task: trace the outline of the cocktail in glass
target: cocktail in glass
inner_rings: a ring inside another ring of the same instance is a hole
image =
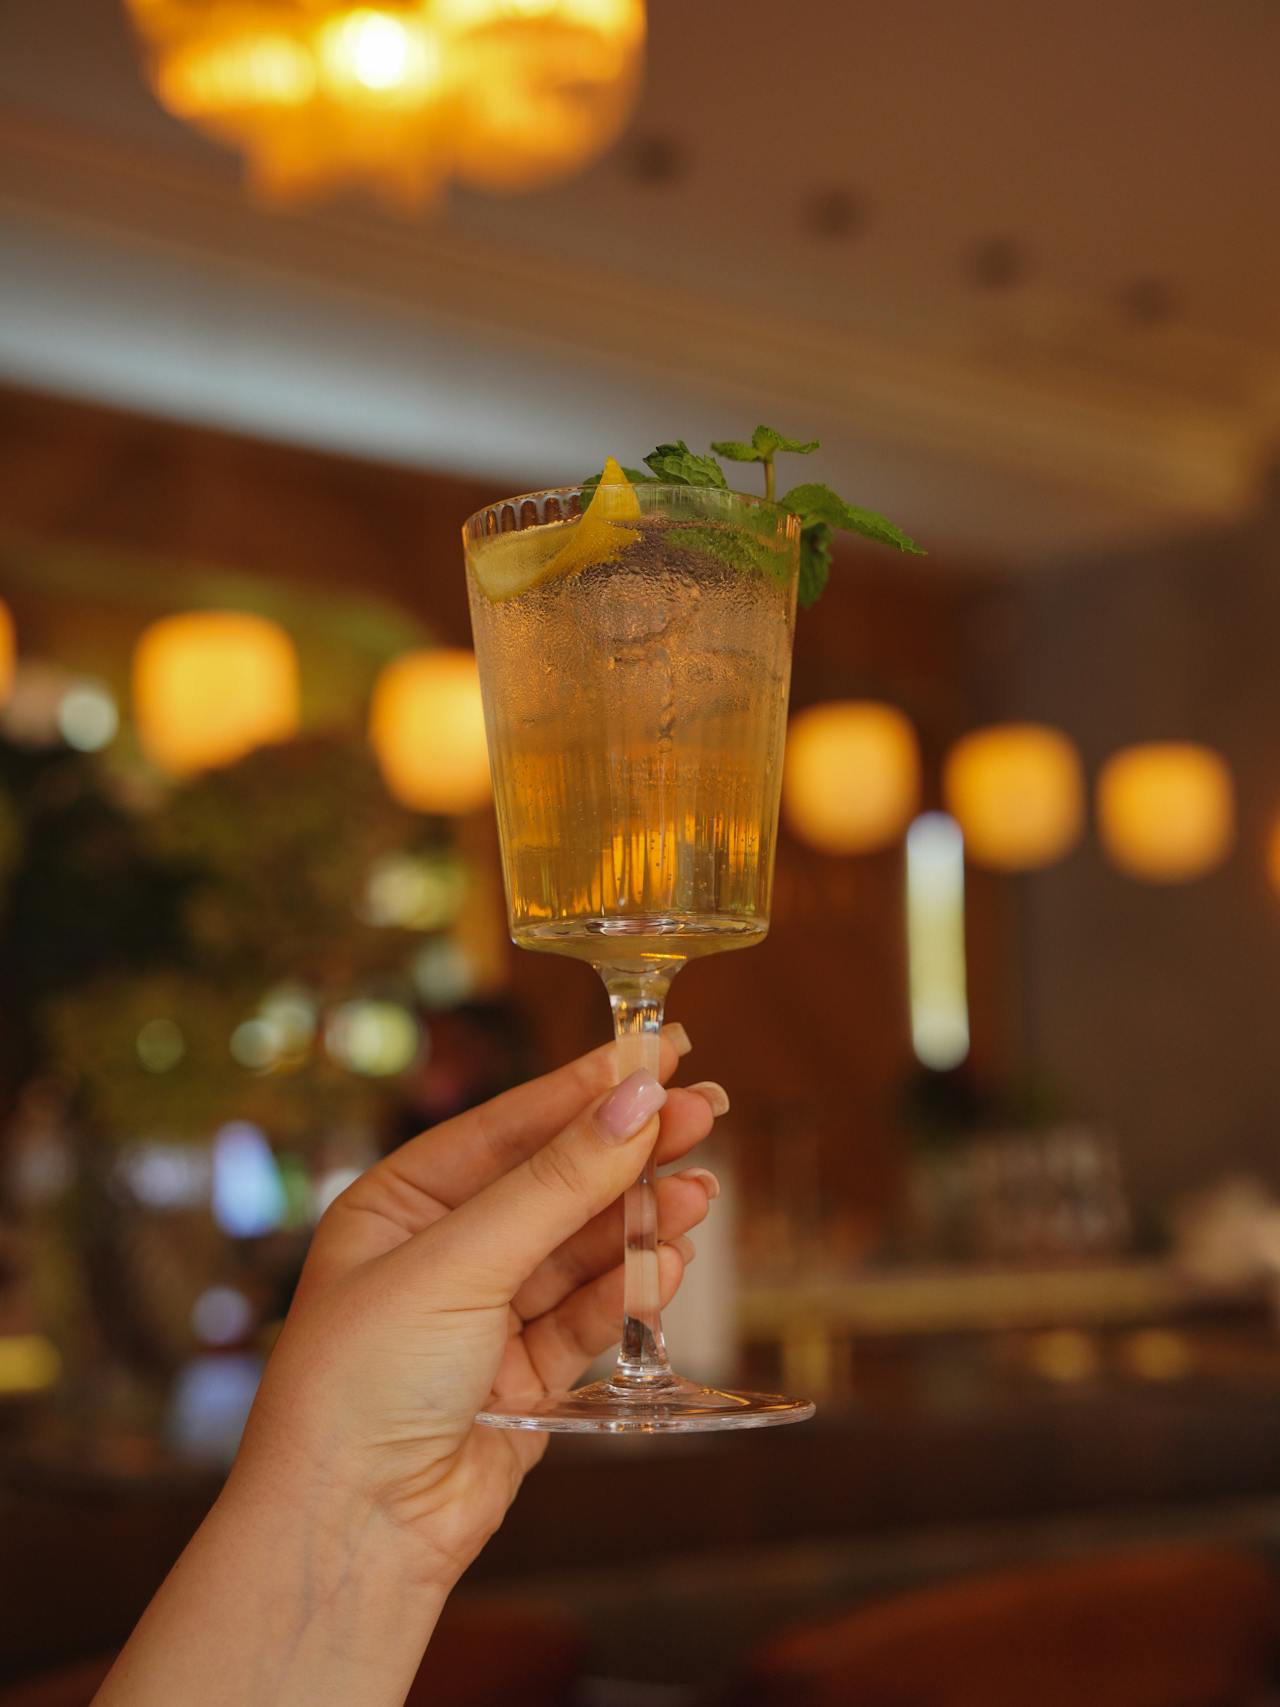
[[[798,521],[774,505],[716,488],[604,482],[591,493],[572,487],[508,500],[479,511],[464,527],[471,614],[482,686],[511,931],[517,945],[588,960],[605,982],[614,1015],[619,1080],[641,1067],[656,1073],[665,997],[674,976],[688,959],[760,942],[768,927],[798,568]],[[625,1313],[619,1359],[611,1377],[568,1393],[492,1405],[479,1419],[491,1425],[549,1430],[659,1431],[762,1426],[805,1419],[813,1405],[781,1396],[705,1388],[671,1372],[659,1316],[656,1208],[648,1166],[625,1198]]]

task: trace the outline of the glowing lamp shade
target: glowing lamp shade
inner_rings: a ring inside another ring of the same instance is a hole
[[[1100,838],[1110,860],[1129,875],[1153,883],[1187,882],[1213,869],[1228,854],[1234,838],[1235,808],[1233,778],[1224,760],[1210,748],[1193,743],[1171,742],[1136,745],[1115,753],[1102,768],[1097,782],[1097,815]]]
[[[604,150],[618,135],[630,113],[637,92],[645,32],[644,0],[437,0],[445,40],[450,42],[465,96],[460,108],[464,118],[453,136],[454,168],[460,178],[487,190],[523,191],[562,177]]]
[[[854,855],[888,845],[903,834],[916,809],[920,791],[920,761],[915,732],[905,715],[889,705],[871,701],[843,701],[818,705],[796,714],[789,726],[782,796],[787,823],[798,837],[826,854]]]
[[[296,732],[298,721],[298,664],[291,640],[277,624],[252,614],[203,610],[161,619],[143,631],[132,659],[134,717],[140,742],[151,761],[170,775],[183,776],[229,764],[261,745],[287,740]]]
[[[1269,883],[1275,893],[1280,896],[1280,815],[1273,820],[1269,833],[1266,848],[1266,870]]]
[[[1020,871],[1043,867],[1064,855],[1081,835],[1085,792],[1081,762],[1072,741],[1055,729],[1035,723],[1011,723],[977,730],[958,741],[948,754],[944,769],[944,792],[948,809],[963,829],[967,854],[973,863],[1003,871]]]
[[[16,640],[14,624],[9,607],[0,600],[0,706],[8,700],[13,684],[16,660]]]
[[[645,0],[385,0],[373,5],[341,0],[127,0],[157,98],[175,115],[245,153],[251,184],[267,200],[295,200],[351,183],[365,184],[394,206],[410,208],[432,198],[451,176],[488,189],[523,190],[567,174],[609,146],[629,116],[638,88],[645,35]]]
[[[464,814],[483,806],[490,797],[491,787],[479,677],[474,655],[458,648],[409,652],[385,666],[375,686],[370,713],[370,738],[388,789],[400,801],[414,810],[440,814]]]

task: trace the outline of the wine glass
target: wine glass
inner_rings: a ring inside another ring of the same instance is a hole
[[[472,621],[483,695],[511,933],[516,945],[588,960],[603,978],[615,1020],[618,1080],[643,1067],[656,1075],[665,997],[674,976],[689,959],[758,943],[767,933],[798,574],[798,521],[773,504],[720,489],[654,483],[550,490],[499,502],[472,516],[463,528]],[[613,1376],[567,1393],[492,1404],[478,1419],[488,1425],[542,1430],[683,1431],[789,1423],[812,1415],[813,1404],[785,1397],[706,1388],[671,1371],[660,1323],[655,1198],[649,1165],[625,1196],[625,1307],[621,1346]]]

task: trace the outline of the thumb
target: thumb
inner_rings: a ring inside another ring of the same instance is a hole
[[[668,1095],[654,1075],[640,1069],[589,1106],[546,1145],[411,1242],[428,1245],[440,1286],[450,1292],[450,1303],[472,1305],[509,1301],[540,1262],[635,1182],[658,1137],[657,1115]]]

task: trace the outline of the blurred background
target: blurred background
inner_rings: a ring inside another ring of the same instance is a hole
[[[482,502],[639,458],[661,439],[744,438],[759,419],[823,444],[804,472],[893,517],[930,549],[923,560],[841,545],[827,596],[799,622],[773,932],[760,950],[686,971],[669,1008],[735,1102],[707,1159],[726,1184],[668,1329],[684,1372],[811,1393],[816,1422],[759,1436],[558,1442],[459,1594],[418,1686],[437,1707],[686,1707],[706,1703],[1257,1707],[1280,1655],[1280,674],[1280,124],[1280,10],[1262,0],[1020,6],[1009,0],[703,7],[642,0],[6,0],[0,28],[0,1703],[79,1707],[216,1492],[320,1212],[357,1172],[410,1134],[604,1039],[606,1007],[591,970],[508,947],[457,530]]]

